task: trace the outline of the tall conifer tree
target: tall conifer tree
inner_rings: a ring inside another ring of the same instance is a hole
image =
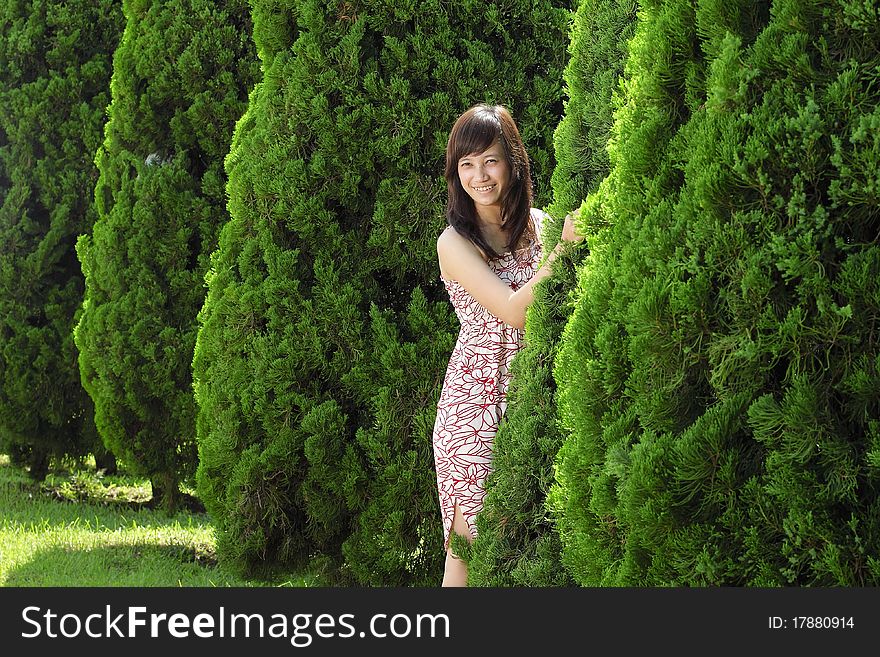
[[[250,34],[250,17],[245,1],[218,3],[206,0],[124,1],[126,27],[115,56],[111,103],[105,137],[96,159],[101,174],[95,190],[98,217],[92,234],[81,237],[77,247],[86,281],[84,311],[75,333],[83,383],[95,403],[97,428],[106,444],[132,467],[151,478],[154,502],[172,510],[180,501],[179,483],[196,470],[195,412],[191,368],[198,313],[205,296],[204,279],[221,225],[226,221],[224,158],[228,151],[233,127],[244,111],[247,95],[258,75],[258,63]]]
[[[547,495],[554,481],[554,462],[563,438],[559,426],[553,365],[563,331],[572,310],[569,297],[573,293],[576,267],[589,252],[584,246],[567,249],[554,267],[554,276],[536,288],[535,299],[528,312],[524,347],[514,362],[508,409],[495,441],[495,469],[487,485],[486,505],[477,522],[479,533],[469,565],[469,585],[508,586],[556,586],[572,583],[561,563],[561,543],[548,506]],[[579,208],[587,193],[594,190],[609,171],[607,144],[611,129],[614,100],[635,21],[637,4],[635,0],[581,0],[572,25],[569,49],[571,58],[564,75],[568,97],[564,117],[555,130],[556,165],[552,178],[553,201],[547,212],[558,219]],[[553,247],[559,236],[559,225],[554,225],[544,235],[546,252]]]
[[[82,456],[91,451],[101,460],[104,450],[94,428],[92,401],[81,385],[72,330],[82,299],[84,283],[74,246],[78,235],[89,231],[95,219],[93,192],[98,173],[93,161],[102,133],[109,96],[112,54],[122,32],[123,20],[120,4],[107,0],[62,2],[50,0],[7,0],[0,9],[0,283],[0,451],[11,453],[30,466],[32,477],[43,478],[51,456]]]
[[[844,1],[701,2],[646,3],[628,64],[627,104],[617,120],[612,172],[589,210],[613,223],[610,229],[592,232],[591,257],[581,270],[577,309],[566,331],[557,372],[564,422],[574,433],[563,449],[559,475],[566,563],[578,581],[588,585],[876,585],[880,579],[880,469],[880,374],[877,316],[880,311],[880,212],[876,197],[880,154],[880,17],[875,3]],[[674,134],[667,148],[657,148],[658,134]]]
[[[442,535],[430,439],[440,386],[458,327],[437,271],[435,240],[442,229],[446,190],[442,176],[446,138],[457,115],[477,102],[504,103],[517,118],[532,156],[540,200],[547,198],[552,164],[552,134],[561,113],[561,84],[569,3],[545,1],[498,4],[467,0],[452,7],[439,0],[350,2],[254,2],[255,34],[265,73],[238,128],[228,163],[231,223],[224,229],[212,269],[194,363],[199,414],[199,491],[218,524],[221,555],[246,571],[282,571],[318,564],[335,580],[375,584],[434,584],[442,577]]]

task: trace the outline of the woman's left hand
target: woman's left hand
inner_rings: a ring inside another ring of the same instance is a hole
[[[578,234],[574,224],[575,217],[577,216],[577,211],[573,211],[566,215],[564,222],[561,238],[564,241],[575,242],[579,242],[583,240],[585,236]]]

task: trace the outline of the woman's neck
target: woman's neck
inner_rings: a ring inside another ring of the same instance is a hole
[[[502,254],[508,250],[508,244],[509,236],[504,230],[500,220],[496,222],[489,222],[480,218],[480,227],[483,237],[488,243],[497,253]]]
[[[485,229],[489,229],[493,228],[500,229],[503,225],[500,206],[477,206],[476,211],[477,217],[481,225]]]

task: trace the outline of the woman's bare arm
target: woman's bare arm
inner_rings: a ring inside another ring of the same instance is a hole
[[[574,231],[572,214],[566,217],[563,232],[563,238],[534,275],[525,285],[514,291],[491,270],[475,245],[450,227],[441,234],[437,241],[437,248],[441,274],[445,279],[457,281],[480,304],[496,317],[508,324],[520,329],[524,329],[526,309],[534,301],[534,285],[550,275],[553,262],[561,251],[565,241],[578,241],[583,238]]]

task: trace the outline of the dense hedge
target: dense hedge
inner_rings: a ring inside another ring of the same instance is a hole
[[[105,453],[94,427],[92,402],[81,385],[72,330],[82,299],[84,282],[75,250],[77,236],[90,230],[95,218],[92,196],[98,173],[92,160],[101,138],[109,92],[112,53],[122,32],[123,20],[120,4],[108,0],[63,2],[48,0],[5,0],[0,8],[0,450],[29,465],[32,477],[43,478],[51,456],[82,456],[93,451],[101,462]]]
[[[561,565],[561,543],[546,500],[554,479],[554,461],[564,437],[559,426],[553,366],[563,330],[572,311],[570,298],[576,279],[576,268],[589,253],[583,245],[566,251],[554,267],[554,276],[537,287],[533,306],[529,309],[523,349],[514,361],[508,408],[495,441],[495,471],[488,481],[485,508],[477,520],[479,533],[469,564],[469,586],[554,586],[571,584],[571,577]],[[558,220],[579,207],[587,193],[594,190],[609,171],[607,145],[613,119],[614,97],[634,28],[637,8],[635,0],[581,0],[572,25],[569,49],[571,58],[564,75],[568,97],[564,115],[554,134],[556,165],[552,178],[553,200],[547,211]],[[558,239],[561,221],[545,230],[545,251],[553,247]]]
[[[547,199],[553,162],[551,136],[560,116],[568,2],[456,3],[454,11],[441,1],[305,2],[254,2],[255,37],[265,73],[238,128],[227,164],[232,222],[225,228],[213,263],[194,362],[199,418],[199,493],[217,522],[220,556],[244,571],[269,574],[312,567],[322,568],[332,581],[372,584],[434,584],[442,577],[442,535],[430,438],[442,378],[458,326],[438,277],[435,240],[443,226],[445,187],[442,176],[446,136],[457,115],[478,101],[505,103],[517,118],[532,155],[540,199]]]
[[[251,40],[250,17],[245,1],[218,3],[201,0],[174,0],[167,2],[132,0],[123,3],[126,21],[122,40],[115,53],[109,118],[96,161],[101,174],[94,192],[98,215],[92,234],[82,236],[77,246],[86,282],[84,309],[75,333],[83,384],[95,403],[95,422],[103,440],[112,451],[152,481],[154,501],[170,509],[179,504],[179,482],[195,472],[197,457],[191,368],[198,313],[205,296],[204,279],[220,228],[226,222],[224,157],[228,151],[234,124],[245,110],[247,95],[259,75],[258,60]]]
[[[880,579],[880,501],[878,495],[880,428],[880,354],[877,317],[880,312],[880,211],[878,205],[880,23],[875,5],[858,1],[680,2],[644,2],[627,66],[626,104],[616,118],[611,174],[584,209],[592,254],[580,273],[576,311],[565,332],[557,370],[562,418],[571,435],[563,447],[558,474],[565,562],[579,583],[586,585],[876,585]]]
[[[875,585],[880,581],[880,328],[880,84],[880,16],[876,3],[859,0],[582,0],[575,16],[563,0],[446,3],[441,0],[322,2],[316,0],[60,2],[9,0],[0,13],[0,448],[42,477],[52,457],[102,455],[104,445],[151,479],[156,500],[172,509],[197,466],[197,490],[217,526],[220,558],[246,574],[272,576],[312,569],[328,583],[435,585],[442,575],[442,536],[430,439],[440,387],[458,325],[438,276],[434,241],[443,227],[445,142],[454,118],[475,102],[503,103],[513,111],[533,161],[537,203],[557,218],[578,207],[587,245],[571,249],[536,293],[495,450],[495,468],[470,558],[471,584],[496,586]],[[548,247],[558,239],[559,223],[544,231]]]

